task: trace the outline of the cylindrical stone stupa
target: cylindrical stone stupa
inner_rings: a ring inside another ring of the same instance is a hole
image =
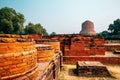
[[[80,32],[81,35],[86,36],[95,36],[96,34],[95,30],[94,29],[94,23],[88,20],[86,21],[82,24],[82,30]]]

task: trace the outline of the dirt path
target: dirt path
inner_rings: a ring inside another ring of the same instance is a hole
[[[78,77],[76,73],[76,69],[75,71],[76,67],[76,65],[66,64],[64,64],[62,68],[59,76],[59,80],[120,80],[120,65],[106,65],[108,69],[112,76],[113,77]]]

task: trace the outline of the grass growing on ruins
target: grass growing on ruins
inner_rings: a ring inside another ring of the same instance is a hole
[[[63,74],[62,75],[60,71],[60,74],[58,80],[64,80],[65,79],[65,75]],[[64,65],[61,69],[62,73],[67,73],[66,72],[67,67],[65,66]]]
[[[100,77],[86,76],[77,76],[76,67],[76,65],[70,64],[63,64],[63,68],[62,68],[59,76],[59,80],[120,80],[120,64],[118,65],[116,65],[106,64],[106,66],[112,76],[113,77]]]

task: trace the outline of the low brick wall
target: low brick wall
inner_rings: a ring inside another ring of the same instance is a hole
[[[62,63],[61,53],[57,52],[55,55],[54,64],[54,71],[53,69],[54,77],[53,75],[54,79],[54,80],[58,80],[58,76],[59,76],[60,69],[62,65],[61,63]]]
[[[87,36],[83,36],[79,34],[57,34],[59,35],[54,35],[46,37],[42,37],[45,39],[45,38],[47,39],[51,39],[58,40],[60,43],[60,48],[63,53],[63,56],[83,56],[98,55],[105,55],[105,54],[104,39],[99,37]]]
[[[76,63],[77,71],[78,76],[94,76],[97,77],[95,76],[100,77],[110,77],[111,75],[107,69],[106,66],[101,63],[97,61],[79,61]]]
[[[40,39],[42,40],[35,40],[35,41],[37,44],[36,43],[37,53],[38,51],[37,56],[38,54],[37,59],[39,66],[39,74],[37,79],[42,80],[58,80],[59,72],[60,72],[60,68],[62,65],[62,54],[60,50],[60,42],[56,41],[58,40],[44,39]]]
[[[54,59],[54,55],[55,53],[53,47],[49,45],[37,44],[36,43],[37,53],[37,59],[38,63],[43,62],[49,61]]]
[[[66,63],[76,63],[78,61],[98,61],[102,63],[111,64],[120,64],[120,57],[96,57],[82,56],[63,56],[63,62]]]
[[[29,34],[29,37],[33,38],[34,40],[38,40],[42,39],[42,34]]]
[[[64,51],[64,56],[83,56],[98,55],[105,55],[105,53],[104,40],[101,38],[87,37],[75,37],[71,38],[71,41],[67,40],[65,42],[64,48],[63,53]]]
[[[38,68],[37,61],[37,51],[35,47],[35,42],[26,35],[18,35],[4,34],[0,34],[0,79],[3,80],[5,79],[6,80],[16,79],[22,77],[24,78],[21,79],[26,79],[28,78],[30,80],[30,79],[34,79],[36,78],[35,75],[37,75],[37,71],[36,69]],[[33,76],[33,78],[30,77]],[[24,75],[25,77],[23,77]]]
[[[54,50],[60,50],[60,42],[56,40],[46,39],[43,39],[39,40],[35,40],[36,44],[46,44],[52,46]]]
[[[36,79],[41,80],[58,80],[59,70],[60,72],[60,65],[61,67],[60,63],[61,57],[60,58],[60,53],[55,53],[55,57],[54,60],[50,60],[52,61],[38,63],[39,67],[38,72],[39,70],[38,78]]]
[[[111,51],[120,50],[120,44],[115,44],[117,45],[113,44],[115,45],[105,44],[105,50],[107,51]]]

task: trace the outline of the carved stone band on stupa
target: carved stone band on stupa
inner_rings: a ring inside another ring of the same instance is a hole
[[[82,24],[82,30],[80,32],[81,35],[86,36],[92,36],[96,35],[96,33],[94,29],[94,23],[88,20],[86,21]]]

